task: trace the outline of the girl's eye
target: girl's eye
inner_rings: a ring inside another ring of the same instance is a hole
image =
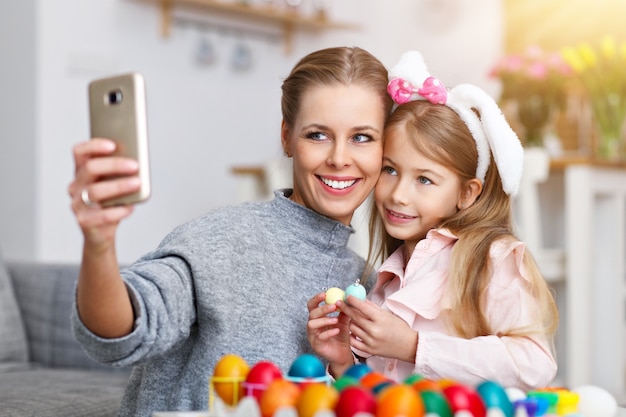
[[[426,177],[422,176],[418,177],[418,181],[420,184],[424,184],[427,185],[432,184],[432,181]]]
[[[389,166],[383,166],[382,171],[384,173],[391,175],[397,175],[397,173],[395,169]]]
[[[306,134],[306,138],[318,141],[322,141],[327,139],[328,138],[326,134],[322,132],[310,132]]]
[[[355,135],[354,135],[352,140],[357,143],[364,143],[369,142],[373,140],[372,136],[365,134],[357,134]]]

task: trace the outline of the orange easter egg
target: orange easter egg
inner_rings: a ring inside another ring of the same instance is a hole
[[[421,417],[425,414],[423,401],[417,392],[411,386],[403,384],[397,384],[385,388],[379,395],[377,400],[376,417],[395,417],[399,416],[408,417]]]
[[[333,387],[323,383],[312,383],[305,386],[299,398],[297,406],[298,417],[314,417],[318,411],[333,411],[340,394]]]
[[[243,396],[243,383],[249,371],[249,366],[245,360],[239,356],[234,354],[227,354],[222,357],[215,366],[213,375],[211,382],[216,393],[227,405],[236,405]]]
[[[270,383],[262,394],[260,404],[259,404],[262,417],[272,417],[281,407],[291,407],[295,408],[301,393],[300,387],[295,383],[285,379],[275,379]]]

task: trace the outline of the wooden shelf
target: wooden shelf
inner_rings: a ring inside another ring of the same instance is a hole
[[[198,9],[207,12],[214,12],[253,20],[262,21],[272,24],[282,26],[284,44],[286,53],[290,53],[293,48],[293,36],[296,29],[311,30],[340,29],[357,29],[358,25],[331,21],[323,14],[312,16],[304,15],[295,11],[285,10],[274,6],[250,5],[242,2],[211,0],[146,0],[160,5],[161,11],[161,32],[164,37],[169,36],[172,20],[172,12],[174,7],[179,6]]]

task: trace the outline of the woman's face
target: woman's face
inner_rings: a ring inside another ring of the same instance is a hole
[[[285,154],[293,157],[294,192],[290,199],[319,213],[348,225],[356,208],[364,201],[373,188],[380,174],[382,157],[382,134],[384,126],[385,116],[380,96],[369,88],[358,85],[338,85],[328,86],[316,86],[307,90],[303,96],[300,109],[292,128],[283,125],[282,138]]]

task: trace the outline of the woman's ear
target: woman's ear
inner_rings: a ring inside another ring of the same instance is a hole
[[[483,186],[480,180],[476,178],[473,178],[465,183],[464,187],[462,191],[457,204],[457,208],[460,210],[466,209],[472,206],[475,202],[482,192],[482,188]]]
[[[284,120],[283,119],[281,126],[281,143],[283,150],[284,154],[288,157],[292,157],[291,147],[290,132]]]

